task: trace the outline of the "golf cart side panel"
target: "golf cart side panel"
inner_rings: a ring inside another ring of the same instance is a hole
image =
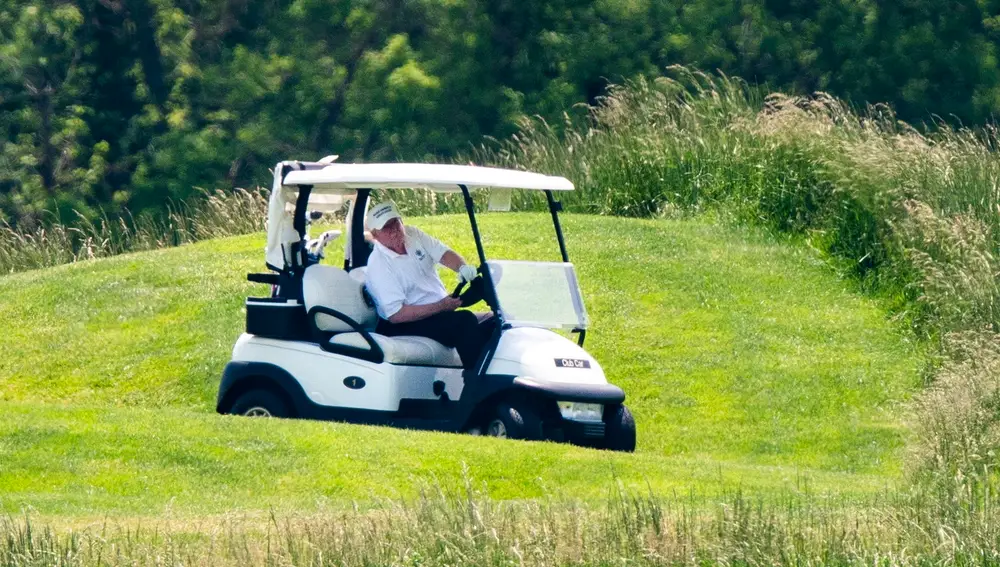
[[[391,412],[399,411],[401,400],[437,400],[433,393],[433,383],[439,380],[445,383],[447,392],[457,400],[463,389],[461,369],[386,364],[378,364],[344,355],[324,351],[315,343],[291,341],[280,341],[244,334],[238,341],[233,354],[233,361],[253,361],[270,363],[284,369],[299,382],[307,398],[313,403],[323,406],[332,406]]]
[[[602,368],[598,361],[574,342],[552,331],[528,327],[513,327],[503,333],[488,371],[491,374],[509,374],[517,376],[534,378],[539,381],[558,383],[593,384],[606,384],[607,380]]]
[[[362,424],[406,426],[405,422],[396,424],[397,416],[396,412],[325,406],[315,403],[306,396],[298,381],[283,369],[272,364],[257,362],[234,361],[226,365],[219,391],[216,410],[220,413],[228,413],[234,402],[244,393],[257,389],[267,390],[277,395],[289,403],[293,412],[293,417],[333,421],[343,421]]]
[[[233,361],[261,362],[272,364],[285,370],[298,381],[306,395],[312,402],[320,405],[343,406],[369,410],[394,411],[398,409],[398,399],[392,391],[392,385],[380,369],[379,365],[351,357],[333,355],[322,350],[317,344],[297,341],[280,341],[244,334],[238,341],[233,354]],[[351,377],[358,377],[364,381],[365,387],[358,389],[350,388],[344,381]]]
[[[231,361],[225,366],[217,397],[216,411],[220,413],[227,413],[240,395],[252,389],[265,389],[278,394],[289,402],[294,409],[296,415],[301,415],[308,405],[308,399],[297,381],[283,369],[271,364],[241,361]]]

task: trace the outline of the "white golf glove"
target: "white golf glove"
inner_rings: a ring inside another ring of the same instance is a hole
[[[471,282],[478,274],[478,273],[475,267],[469,264],[464,264],[459,268],[458,272],[460,276],[464,282]]]

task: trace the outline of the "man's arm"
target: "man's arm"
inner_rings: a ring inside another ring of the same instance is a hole
[[[388,319],[391,323],[396,324],[412,322],[427,318],[438,313],[449,311],[453,311],[461,306],[462,299],[448,296],[437,302],[424,305],[404,305]]]
[[[462,265],[466,264],[465,260],[457,253],[449,249],[442,256],[440,263],[445,266],[456,272],[458,272]]]
[[[460,275],[463,281],[470,282],[478,275],[476,268],[470,264],[467,264],[461,256],[449,249],[442,256],[441,263],[454,271]]]
[[[468,265],[465,261],[458,253],[451,249],[444,243],[416,227],[412,226],[406,226],[407,234],[415,238],[419,238],[421,242],[430,254],[434,261],[451,270],[460,274],[462,273],[462,266]],[[476,277],[474,266],[469,265],[465,274],[467,280]]]

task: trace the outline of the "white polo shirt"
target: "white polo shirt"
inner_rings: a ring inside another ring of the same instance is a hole
[[[404,227],[406,254],[398,254],[378,242],[374,243],[374,249],[368,261],[366,273],[366,286],[376,304],[378,314],[382,319],[387,319],[399,311],[403,305],[425,305],[439,301],[448,295],[435,267],[449,248],[439,241],[415,227],[407,225]]]

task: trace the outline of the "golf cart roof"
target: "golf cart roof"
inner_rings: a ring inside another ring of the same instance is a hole
[[[291,247],[305,237],[303,225],[296,227],[296,215],[305,215],[305,208],[320,211],[338,210],[361,189],[416,189],[440,192],[460,192],[463,186],[469,190],[485,188],[535,190],[540,191],[569,191],[575,188],[566,178],[514,170],[463,165],[394,163],[351,164],[331,163],[337,156],[330,156],[317,162],[285,161],[276,164],[268,210],[266,261],[276,271],[288,267],[292,257]],[[302,200],[300,188],[309,188],[307,198]],[[351,242],[349,229],[345,246]]]
[[[395,188],[427,189],[438,192],[460,192],[463,185],[470,189],[491,187],[496,188],[535,190],[569,191],[575,188],[566,178],[514,170],[463,165],[401,163],[374,163],[370,164],[331,164],[319,169],[309,169],[289,172],[283,181],[285,187],[311,185],[314,193],[349,194],[360,188],[374,189]]]

